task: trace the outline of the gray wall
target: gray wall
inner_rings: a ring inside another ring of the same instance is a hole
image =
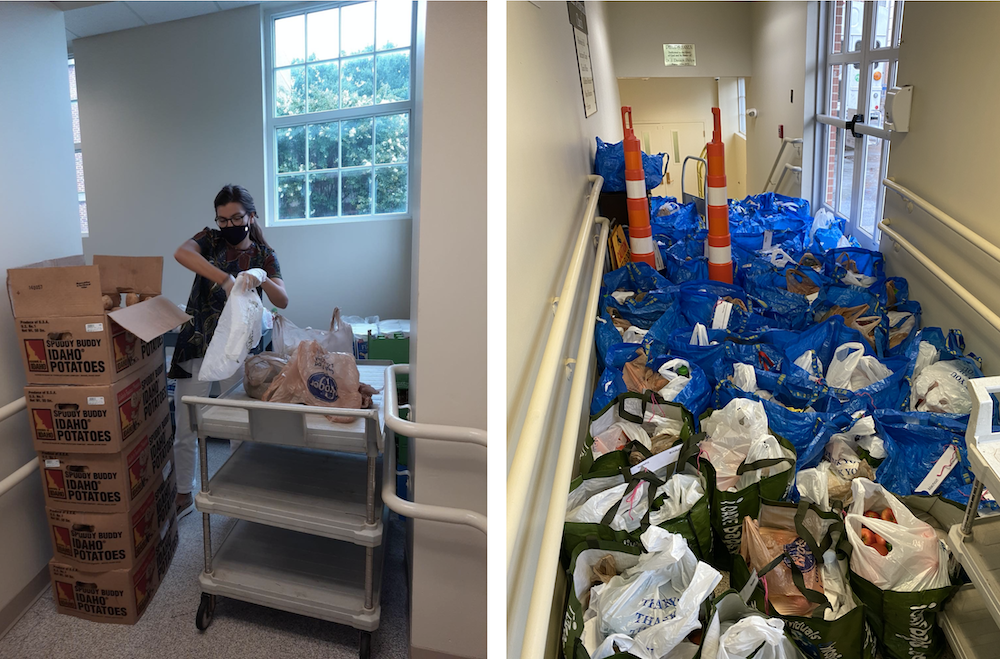
[[[486,2],[430,2],[426,4],[426,45],[423,55],[423,86],[420,113],[423,130],[419,211],[414,220],[414,324],[410,402],[417,422],[486,429],[486,167]],[[486,536],[470,527],[418,520],[413,524],[410,641],[412,658],[451,656],[485,658],[487,633]],[[487,514],[486,452],[485,448],[415,439],[413,470],[414,501],[425,504],[460,507]],[[455,142],[434,136],[463,135],[461,158],[455,158]]]
[[[62,13],[47,3],[0,3],[0,89],[5,90],[0,99],[0,244],[0,270],[48,259],[80,254],[81,248],[77,201],[64,22]],[[0,525],[6,537],[0,559],[0,634],[5,627],[4,608],[20,609],[23,602],[12,602],[46,566],[51,554],[40,479],[36,472],[0,499]],[[0,303],[0,373],[0,406],[22,397],[25,379],[9,304]],[[0,480],[34,458],[25,412],[0,423]]]
[[[164,294],[177,303],[186,303],[194,275],[175,262],[171,255],[181,243],[214,220],[213,197],[225,183],[240,183],[249,189],[263,214],[265,190],[261,16],[258,5],[161,24],[74,40],[90,228],[90,237],[83,240],[86,254],[164,255]],[[334,306],[351,315],[409,318],[410,220],[338,223],[330,225],[267,228],[264,235],[277,252],[291,303],[284,314],[300,326],[327,327]]]
[[[905,4],[897,84],[914,86],[909,132],[892,137],[888,175],[993,244],[1000,245],[1000,226],[996,219],[996,155],[1000,150],[1000,137],[995,128],[1000,89],[989,83],[1000,65],[994,27],[1000,22],[1000,5],[993,3],[916,2]],[[895,229],[992,310],[997,311],[1000,298],[1000,264],[915,206],[910,213],[898,194],[887,190],[884,215]],[[1000,374],[1000,334],[905,251],[895,251],[891,240],[883,237],[881,248],[886,257],[888,274],[908,277],[911,297],[922,303],[922,325],[963,329],[967,349],[981,356],[986,375]]]

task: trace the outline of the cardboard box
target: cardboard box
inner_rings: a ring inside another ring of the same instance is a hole
[[[170,565],[175,554],[179,542],[178,523],[175,515],[170,518],[169,523],[162,528],[160,532],[160,536],[156,551],[157,575],[159,584],[163,583]]]
[[[53,558],[49,564],[55,602],[58,612],[93,621],[124,624],[134,624],[145,611],[159,584],[159,575],[157,561],[157,543],[153,542],[147,547],[135,567],[101,572],[82,570],[60,562],[58,558]]]
[[[162,257],[130,257],[94,256],[94,265],[87,266],[81,256],[8,270],[8,289],[28,384],[111,384],[137,371],[150,361],[163,360],[162,334],[186,322],[190,317],[161,295]],[[102,295],[119,296],[122,291],[155,296],[143,302],[111,312],[105,312]]]
[[[55,509],[96,512],[125,512],[151,489],[159,487],[172,468],[173,431],[168,408],[163,413],[120,452],[111,454],[43,451],[38,452],[43,479],[46,505]]]
[[[165,363],[161,360],[147,362],[142,369],[111,385],[29,385],[24,389],[31,425],[35,450],[40,451],[103,453],[119,452],[136,436],[169,409]]]

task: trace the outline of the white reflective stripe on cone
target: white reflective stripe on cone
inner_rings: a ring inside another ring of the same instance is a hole
[[[709,186],[707,189],[707,203],[711,206],[728,206],[727,187],[713,187]]]
[[[626,180],[626,190],[628,198],[637,199],[645,198],[646,194],[645,181],[641,179],[636,181]]]
[[[653,253],[653,242],[652,237],[630,237],[630,248],[632,253],[640,255],[649,254]]]
[[[731,261],[731,246],[719,247],[709,246],[708,247],[708,255],[710,263],[723,264],[727,263]]]

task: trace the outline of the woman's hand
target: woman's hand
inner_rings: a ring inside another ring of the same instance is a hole
[[[268,279],[266,272],[260,268],[252,268],[241,273],[244,277],[246,284],[246,290],[252,290],[258,288]]]

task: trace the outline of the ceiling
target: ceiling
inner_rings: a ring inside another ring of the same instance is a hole
[[[74,39],[152,24],[167,22],[259,3],[260,2],[220,1],[143,1],[119,2],[52,2],[51,4],[64,12],[67,42],[70,47]]]

